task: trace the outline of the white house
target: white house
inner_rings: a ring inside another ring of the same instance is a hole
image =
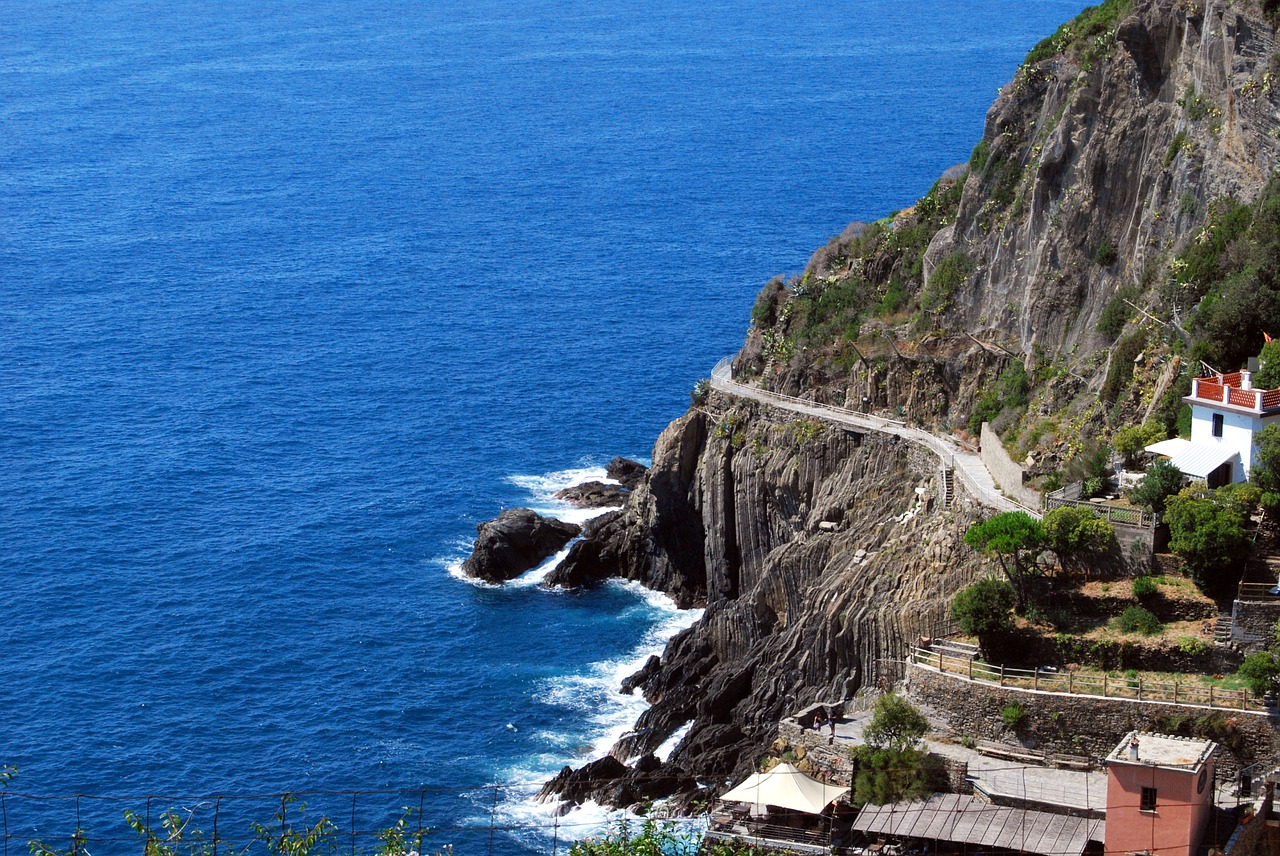
[[[1183,399],[1192,408],[1192,435],[1190,441],[1183,439],[1165,440],[1147,447],[1147,451],[1168,456],[1172,464],[1189,477],[1206,481],[1210,488],[1246,480],[1256,454],[1255,436],[1266,426],[1280,423],[1280,389],[1260,390],[1252,387],[1252,372],[1245,370],[1237,372],[1193,379],[1191,394]]]

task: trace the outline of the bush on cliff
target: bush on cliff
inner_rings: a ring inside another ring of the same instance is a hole
[[[969,586],[957,593],[951,607],[951,614],[964,632],[978,638],[980,647],[986,656],[991,657],[999,651],[1005,638],[1014,626],[1012,614],[1015,598],[1013,588],[1005,581],[994,579],[986,579]]]

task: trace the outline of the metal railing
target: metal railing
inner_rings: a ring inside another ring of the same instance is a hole
[[[1104,503],[1094,503],[1086,500],[1068,499],[1046,496],[1044,502],[1045,512],[1061,507],[1075,507],[1088,508],[1110,523],[1150,529],[1158,524],[1159,516],[1140,509],[1109,505]]]
[[[1237,600],[1258,600],[1271,601],[1280,600],[1280,585],[1273,583],[1257,583],[1243,582],[1239,584]]]
[[[598,816],[560,816],[549,803],[547,814],[528,816],[510,809],[538,796],[540,783],[521,783],[388,790],[302,791],[283,793],[194,795],[154,794],[133,795],[33,794],[0,788],[0,856],[27,854],[37,840],[47,851],[79,856],[107,853],[153,853],[160,844],[167,853],[225,856],[283,853],[312,831],[319,839],[311,851],[356,856],[387,852],[389,837],[397,838],[405,849],[425,853],[471,853],[492,856],[510,851],[512,839],[523,841],[537,835],[541,849],[552,856],[568,853],[574,841],[611,830],[628,815],[621,811],[603,825]],[[668,818],[693,833],[701,832],[706,816]],[[670,775],[655,772],[648,778],[674,780]]]
[[[912,665],[931,669],[954,678],[1006,688],[1107,698],[1171,703],[1196,707],[1233,710],[1268,714],[1271,710],[1249,692],[1175,681],[1155,681],[1138,677],[1117,677],[1106,674],[1087,674],[1072,672],[1051,672],[988,665],[969,658],[948,656],[940,652],[912,647],[909,661]]]

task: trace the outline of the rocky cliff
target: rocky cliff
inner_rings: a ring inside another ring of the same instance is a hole
[[[1270,181],[1280,140],[1280,62],[1272,13],[1254,2],[1106,0],[1036,47],[988,113],[985,132],[967,167],[950,170],[917,205],[873,224],[855,224],[814,254],[802,278],[771,282],[757,299],[746,344],[734,362],[735,376],[778,391],[902,417],[942,433],[992,419],[1020,455],[1031,452],[1060,467],[1118,424],[1176,406],[1188,356],[1234,360],[1254,345],[1245,336],[1261,323],[1280,330],[1280,261],[1254,251],[1280,232],[1280,193]],[[896,439],[793,419],[758,405],[715,395],[667,428],[656,444],[653,467],[625,506],[578,543],[549,583],[574,586],[617,575],[669,592],[684,605],[706,605],[705,616],[627,683],[653,704],[603,763],[556,780],[548,791],[624,804],[745,775],[772,740],[778,719],[815,701],[844,701],[860,686],[890,675],[906,644],[944,622],[949,595],[981,571],[960,537],[979,512],[969,500],[941,507],[935,458]],[[649,754],[685,724],[690,729],[664,765]],[[1220,333],[1229,318],[1243,318],[1239,337]],[[1250,313],[1237,310],[1242,294],[1257,295]]]
[[[574,547],[547,584],[582,585],[609,576],[623,576],[672,593],[683,605],[706,605],[703,617],[627,683],[653,704],[611,751],[616,760],[633,764],[597,764],[583,777],[562,779],[552,789],[576,799],[594,795],[619,805],[690,790],[695,783],[739,778],[751,770],[782,718],[816,701],[841,702],[863,685],[891,671],[909,642],[945,623],[949,593],[973,579],[979,567],[960,539],[978,511],[966,498],[947,509],[940,506],[938,460],[932,453],[887,435],[860,433],[801,419],[752,403],[715,396],[668,427],[658,441],[648,480],[637,489],[627,507]],[[685,725],[690,729],[664,765],[647,756]]]

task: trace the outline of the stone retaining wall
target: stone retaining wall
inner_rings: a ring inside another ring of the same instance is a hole
[[[773,748],[776,755],[790,750],[796,758],[796,766],[803,772],[821,779],[843,785],[850,785],[852,776],[852,761],[848,751],[848,743],[838,741],[833,744],[828,743],[829,731],[825,728],[818,730],[802,727],[790,720],[785,720],[778,725],[778,738]]]
[[[1012,460],[1006,451],[999,436],[984,421],[980,435],[980,453],[982,461],[991,474],[996,483],[1004,493],[1018,502],[1033,509],[1039,510],[1041,506],[1041,494],[1025,485],[1025,473],[1022,467]]]
[[[1260,650],[1269,646],[1273,642],[1276,623],[1280,618],[1280,601],[1260,601],[1236,600],[1233,605],[1232,622],[1232,641],[1247,651]]]
[[[1274,716],[1237,711],[1222,711],[1164,702],[1151,702],[1031,691],[988,685],[945,675],[915,666],[908,668],[907,693],[912,700],[931,707],[944,717],[952,736],[1016,743],[1045,751],[1105,758],[1131,729],[1148,730],[1163,733],[1185,733],[1217,740],[1225,749],[1219,756],[1220,775],[1234,775],[1240,768],[1280,753],[1280,729]],[[1017,703],[1026,713],[1016,732],[1009,730],[1001,716],[1002,708]]]
[[[1077,615],[1115,617],[1121,615],[1127,608],[1138,605],[1148,609],[1164,622],[1215,620],[1218,614],[1216,604],[1208,598],[1187,598],[1165,597],[1159,592],[1153,596],[1139,600],[1132,596],[1131,583],[1127,580],[1113,583],[1109,594],[1086,596],[1074,591],[1054,592],[1052,606],[1064,608]]]

